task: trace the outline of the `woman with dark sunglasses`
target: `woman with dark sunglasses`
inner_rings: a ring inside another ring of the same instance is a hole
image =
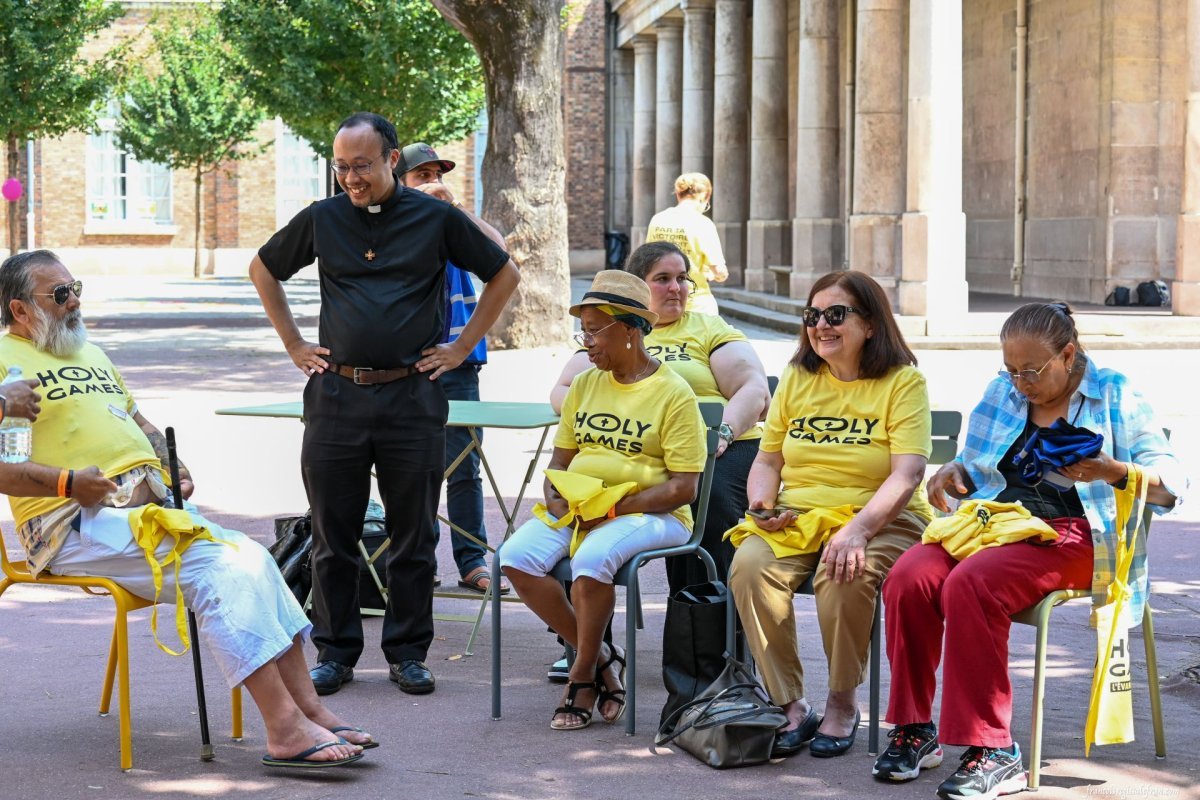
[[[789,721],[776,735],[774,756],[790,756],[807,744],[815,757],[840,756],[851,748],[860,719],[855,691],[864,678],[874,611],[880,584],[897,558],[918,541],[933,513],[924,497],[914,492],[922,480],[930,448],[930,412],[926,383],[896,323],[888,300],[879,284],[861,271],[838,271],[819,278],[810,292],[798,349],[783,374],[767,415],[765,431],[748,479],[749,516],[729,533],[737,548],[729,579],[749,645],[771,699],[784,709]],[[823,714],[806,699],[792,601],[793,595],[811,576],[828,667],[829,687]]]
[[[1117,538],[1115,489],[1126,482],[1130,462],[1139,465],[1148,485],[1147,500],[1161,514],[1187,486],[1187,479],[1147,404],[1120,373],[1095,366],[1080,344],[1070,308],[1064,303],[1029,303],[1014,311],[999,332],[1004,365],[971,415],[962,452],[930,478],[926,490],[932,505],[949,512],[947,497],[1020,504],[1030,514],[1029,525],[1057,535],[1052,541],[1014,541],[981,550],[959,561],[938,541],[910,549],[896,564],[884,588],[888,650],[892,678],[887,719],[897,726],[888,734],[892,744],[876,761],[873,773],[880,778],[905,782],[943,761],[941,743],[966,746],[958,769],[937,789],[941,798],[983,800],[1023,790],[1027,785],[1021,754],[1011,735],[1012,691],[1008,669],[1009,618],[1056,590],[1089,588],[1101,605],[1112,581]],[[1060,468],[1063,488],[1053,488],[1048,479],[1032,485],[1019,464],[1035,433],[1061,420],[1104,437],[1101,452]],[[1148,593],[1145,537],[1137,537],[1129,578],[1131,622],[1138,625]],[[938,660],[943,660],[940,729],[932,722]]]

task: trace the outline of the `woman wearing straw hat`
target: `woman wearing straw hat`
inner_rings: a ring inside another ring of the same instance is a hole
[[[604,515],[578,521],[577,548],[572,552],[573,525],[551,527],[570,513],[570,505],[548,477],[544,485],[545,511],[519,528],[500,551],[502,569],[523,601],[577,651],[564,698],[550,722],[554,730],[576,730],[589,726],[595,706],[606,722],[614,723],[624,714],[624,652],[601,641],[615,605],[614,574],[634,554],[648,549],[681,545],[689,539],[692,519],[688,504],[694,499],[705,460],[704,427],[694,395],[686,382],[648,353],[643,340],[658,318],[649,308],[650,292],[645,282],[629,273],[608,269],[598,274],[582,301],[569,312],[581,320],[581,333],[575,337],[594,367],[577,376],[564,400],[549,469],[598,478],[611,488],[630,481],[637,485]],[[549,571],[570,552],[572,571],[571,599]]]

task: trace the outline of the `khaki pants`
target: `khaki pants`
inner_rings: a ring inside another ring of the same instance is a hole
[[[922,518],[906,510],[867,543],[865,572],[852,582],[839,584],[826,577],[826,570],[817,553],[777,559],[768,544],[758,536],[749,536],[736,551],[730,573],[730,584],[749,647],[770,697],[780,706],[804,697],[803,668],[798,651],[793,596],[811,575],[824,647],[829,667],[829,691],[844,691],[856,688],[865,678],[872,622],[879,588],[891,567],[904,551],[919,541],[926,524]]]

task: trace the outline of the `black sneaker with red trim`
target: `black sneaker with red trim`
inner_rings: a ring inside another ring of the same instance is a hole
[[[1027,787],[1027,779],[1018,745],[1014,743],[1009,749],[1005,749],[971,746],[964,752],[959,769],[939,786],[937,794],[945,800],[993,800],[997,797],[1024,791]]]
[[[937,740],[936,729],[932,722],[900,725],[888,732],[889,746],[877,759],[871,773],[878,778],[896,781],[907,781],[917,778],[921,770],[939,766],[943,760],[943,751]]]

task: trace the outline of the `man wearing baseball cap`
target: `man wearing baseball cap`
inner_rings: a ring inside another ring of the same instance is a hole
[[[483,494],[479,471],[479,454],[472,450],[447,479],[447,509],[451,527],[452,551],[459,573],[458,586],[484,594],[491,583],[485,556],[486,533],[483,516]],[[431,146],[422,141],[403,147],[397,169],[399,182],[404,186],[447,202],[463,211],[482,232],[504,249],[505,241],[496,229],[465,208],[442,181],[442,176],[455,168],[455,162],[440,158]],[[448,262],[446,266],[446,322],[442,343],[451,343],[456,341],[475,308],[477,300],[475,288],[467,272]],[[486,340],[481,339],[460,366],[443,374],[440,379],[449,400],[479,400],[479,371],[487,360]],[[446,430],[446,468],[472,442],[468,429],[451,427]],[[499,588],[501,595],[510,592],[506,583]]]

